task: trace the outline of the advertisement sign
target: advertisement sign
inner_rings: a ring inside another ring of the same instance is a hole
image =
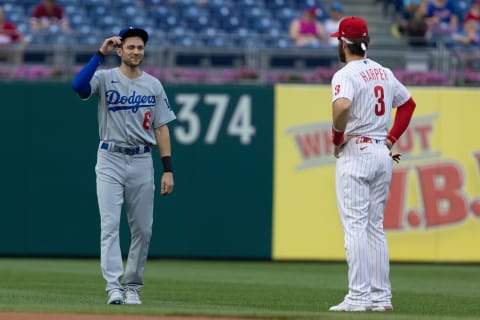
[[[418,105],[408,129],[396,144],[395,150],[403,155],[400,164],[394,164],[391,187],[386,207],[384,223],[389,243],[391,259],[398,261],[480,261],[480,250],[475,249],[480,240],[480,146],[477,129],[480,110],[473,102],[480,100],[480,91],[471,89],[423,88],[411,88],[411,93]],[[331,92],[329,86],[284,86],[276,86],[275,133],[275,162],[273,252],[273,259],[344,259],[343,234],[336,202],[335,187],[335,161],[330,130],[332,121]]]

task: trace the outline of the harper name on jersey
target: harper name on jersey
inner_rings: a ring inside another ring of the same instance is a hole
[[[369,81],[378,80],[388,81],[389,80],[387,74],[383,69],[377,68],[371,68],[360,72],[360,76],[365,80],[365,82]]]

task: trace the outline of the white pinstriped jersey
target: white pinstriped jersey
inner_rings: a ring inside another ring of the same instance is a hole
[[[130,79],[123,75],[119,68],[96,71],[90,82],[92,94],[98,95],[98,111],[99,133],[101,141],[114,142],[121,145],[155,145],[156,141],[153,129],[165,124],[177,118],[170,106],[163,87],[159,80],[145,72],[138,78]]]
[[[336,72],[332,79],[332,92],[333,102],[339,98],[346,98],[352,101],[349,118],[345,132],[346,135],[364,136],[376,139],[385,139],[389,127],[392,108],[395,108],[403,104],[410,98],[410,94],[402,83],[398,81],[390,69],[386,68],[374,61],[369,59],[349,61],[343,68]]]

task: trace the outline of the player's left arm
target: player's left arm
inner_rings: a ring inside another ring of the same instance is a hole
[[[397,108],[393,125],[387,136],[385,143],[390,150],[397,141],[407,128],[409,124],[416,106],[416,103],[411,96],[407,101]]]
[[[162,176],[161,183],[161,189],[160,191],[162,195],[166,195],[170,194],[173,190],[174,183],[173,174],[173,167],[171,159],[171,145],[169,129],[166,123],[156,128],[155,129],[155,136],[157,144],[159,151],[160,157],[162,161],[164,172]]]

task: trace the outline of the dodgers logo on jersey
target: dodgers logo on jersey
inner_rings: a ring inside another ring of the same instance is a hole
[[[135,91],[129,96],[121,95],[121,93],[115,90],[108,90],[106,93],[106,102],[108,106],[109,104],[108,110],[113,112],[121,110],[132,110],[133,113],[136,113],[140,108],[151,107],[156,105],[156,98],[154,95],[150,96],[142,95],[137,95]]]

